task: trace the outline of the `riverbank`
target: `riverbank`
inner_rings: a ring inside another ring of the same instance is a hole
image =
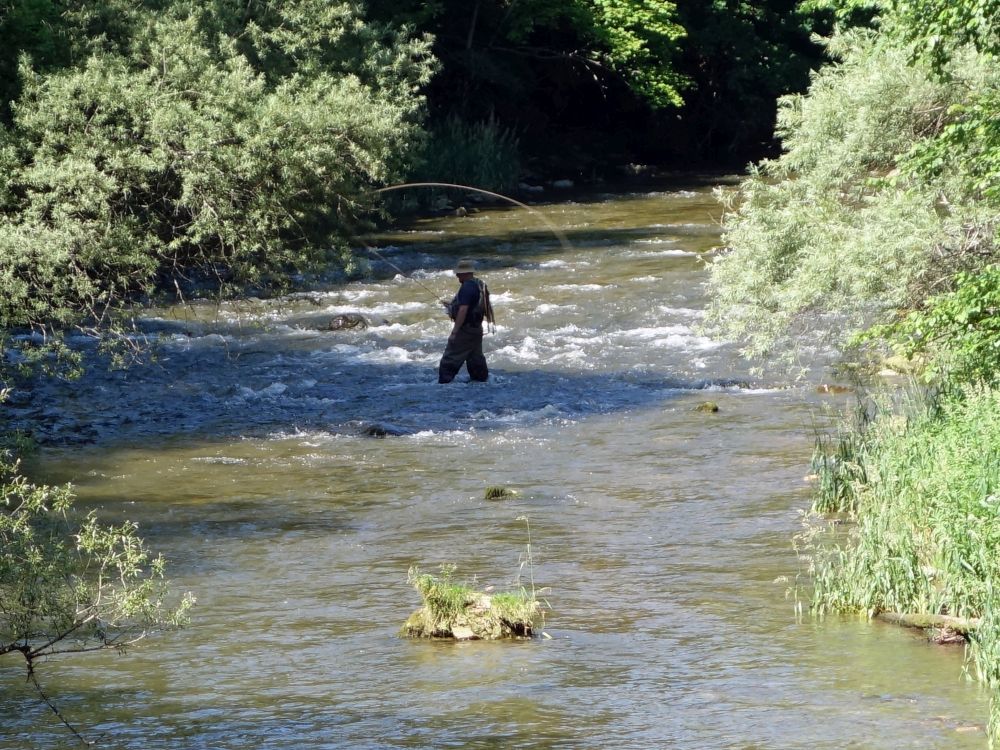
[[[902,614],[904,624],[939,615],[935,637],[947,641],[961,634],[967,639],[973,671],[991,692],[990,737],[994,744],[1000,736],[1000,470],[1000,391],[970,387],[940,394],[917,389],[903,396],[885,396],[859,409],[840,435],[834,450],[818,455],[819,482],[814,509],[846,515],[853,525],[845,539],[840,527],[814,526],[803,537],[811,555],[815,605],[819,612],[861,612],[872,617],[883,613]]]

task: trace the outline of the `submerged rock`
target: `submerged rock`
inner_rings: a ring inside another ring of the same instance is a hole
[[[853,392],[854,389],[850,387],[834,384],[822,384],[816,387],[816,392],[822,394],[841,394]]]
[[[351,313],[347,314],[341,314],[336,316],[331,319],[328,325],[328,330],[339,330],[356,328],[361,329],[367,328],[369,324],[367,320],[363,315],[356,313]]]
[[[713,401],[705,401],[694,407],[694,411],[702,412],[707,413],[714,413],[719,411],[719,407],[717,403]]]
[[[363,436],[375,438],[397,437],[409,434],[409,432],[403,428],[387,423],[363,423],[359,425],[359,434]]]

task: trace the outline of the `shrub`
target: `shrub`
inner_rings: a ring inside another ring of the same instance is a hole
[[[131,8],[140,21],[92,46],[78,65],[46,73],[36,72],[27,60],[21,64],[22,94],[14,106],[12,126],[0,134],[0,162],[6,178],[0,193],[0,327],[33,326],[56,328],[81,319],[104,323],[107,312],[142,293],[187,287],[200,280],[228,289],[284,284],[293,272],[349,264],[346,241],[371,203],[366,191],[374,184],[397,179],[417,138],[423,103],[416,89],[430,74],[426,41],[391,37],[365,26],[348,4],[300,0],[279,7],[230,8],[223,4],[206,7],[180,2]]]
[[[854,32],[834,38],[829,49],[841,60],[817,73],[807,96],[786,97],[781,103],[778,128],[786,153],[754,170],[738,191],[726,195],[725,240],[727,249],[711,267],[709,326],[718,335],[742,342],[746,355],[759,356],[818,343],[840,345],[874,321],[885,320],[901,309],[913,309],[934,292],[946,288],[955,272],[981,267],[996,253],[991,230],[996,214],[962,198],[967,195],[953,175],[961,165],[935,175],[924,170],[897,170],[898,159],[945,127],[948,108],[974,96],[975,87],[1000,83],[1000,65],[985,55],[967,54],[954,59],[947,84],[925,66],[909,65],[906,51],[867,33]]]

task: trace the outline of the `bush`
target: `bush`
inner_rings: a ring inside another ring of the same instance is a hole
[[[981,625],[972,635],[970,654],[980,676],[994,692],[991,710],[991,738],[1000,736],[1000,549],[1000,390],[966,387],[935,395],[919,391],[893,404],[881,398],[878,412],[844,430],[839,441],[848,445],[839,453],[850,457],[851,470],[844,473],[835,461],[820,466],[820,487],[828,490],[844,480],[850,483],[851,515],[856,524],[846,537],[836,527],[812,526],[806,535],[814,583],[813,602],[817,611],[861,611],[870,616],[883,612],[981,618]],[[832,496],[822,490],[816,499],[817,509],[827,510]]]
[[[346,240],[370,206],[369,187],[399,178],[418,134],[423,102],[416,89],[430,74],[426,41],[395,38],[365,26],[348,4],[298,0],[279,7],[229,8],[225,3],[206,9],[180,2],[138,7],[139,23],[92,46],[77,66],[40,74],[26,60],[21,64],[22,95],[13,108],[13,125],[0,135],[0,160],[7,177],[0,195],[0,326],[63,326],[82,317],[104,323],[107,311],[140,294],[163,288],[175,290],[201,280],[229,289],[283,284],[293,272],[349,264]]]
[[[959,273],[954,280],[956,290],[931,297],[920,310],[914,311],[892,324],[875,328],[868,335],[872,337],[886,337],[906,358],[923,357],[928,361],[921,375],[928,382],[948,382],[971,383],[993,386],[1000,386],[1000,266],[992,266],[977,274]]]
[[[955,272],[982,267],[997,252],[991,230],[996,213],[964,198],[968,194],[954,175],[961,165],[933,174],[924,170],[898,170],[898,160],[926,140],[935,138],[946,124],[948,108],[974,96],[975,88],[1000,84],[1000,66],[990,57],[970,53],[956,58],[949,69],[951,81],[942,81],[925,66],[909,65],[906,51],[867,33],[855,32],[834,38],[829,49],[842,59],[816,75],[807,97],[786,97],[781,103],[778,128],[786,151],[780,158],[756,168],[738,191],[726,195],[725,253],[712,265],[710,283],[713,296],[707,321],[715,334],[742,342],[746,355],[757,356],[814,343],[841,345],[873,321],[889,319],[897,310],[913,309],[934,292],[946,288]]]
[[[160,627],[181,624],[194,600],[188,593],[177,605],[166,605],[167,590],[163,580],[165,560],[148,552],[134,524],[104,525],[92,513],[80,520],[74,520],[70,488],[34,485],[19,473],[17,466],[5,458],[0,461],[0,654],[21,652],[30,671],[39,659],[57,654],[114,648],[121,650]]]

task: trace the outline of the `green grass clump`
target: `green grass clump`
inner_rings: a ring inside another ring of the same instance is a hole
[[[498,500],[511,498],[517,495],[516,491],[510,489],[502,486],[491,486],[486,488],[484,495],[484,500]]]
[[[440,576],[421,573],[415,568],[410,568],[408,580],[422,596],[423,606],[411,615],[402,628],[401,634],[412,637],[475,639],[493,639],[532,636],[534,621],[541,616],[541,605],[532,593],[523,588],[491,595],[477,590],[463,583],[456,583],[452,578],[454,567],[444,566]]]
[[[1000,739],[1000,529],[1000,390],[968,387],[957,391],[911,394],[891,405],[884,399],[875,414],[843,431],[833,457],[817,465],[820,480],[816,511],[846,510],[855,524],[847,536],[831,527],[814,526],[803,537],[809,550],[814,583],[813,602],[816,611],[863,612],[870,616],[883,612],[950,615],[965,618],[983,618],[980,627],[971,634],[969,654],[977,674],[995,693],[991,711],[991,738]]]

